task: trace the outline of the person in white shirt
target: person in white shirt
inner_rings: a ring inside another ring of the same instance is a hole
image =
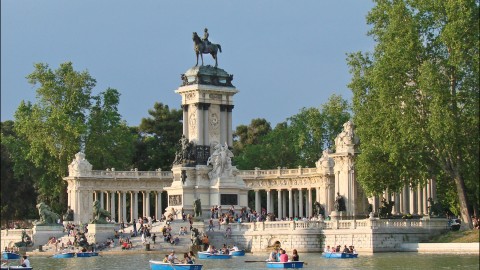
[[[234,244],[231,250],[232,251],[239,251],[239,248]]]
[[[22,264],[20,264],[24,267],[31,267],[30,264],[28,257],[25,255],[23,257]]]

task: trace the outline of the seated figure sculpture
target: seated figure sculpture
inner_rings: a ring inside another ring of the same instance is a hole
[[[111,216],[110,212],[105,210],[100,207],[100,202],[97,200],[96,200],[93,205],[93,220],[90,222],[93,224],[106,224],[108,223],[106,219],[107,217],[110,218]]]

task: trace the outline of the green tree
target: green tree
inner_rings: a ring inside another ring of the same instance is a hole
[[[90,111],[88,122],[88,132],[86,136],[85,151],[86,156],[94,169],[116,168],[122,170],[129,169],[132,165],[132,161],[134,148],[135,135],[131,133],[130,129],[119,113],[117,108],[120,100],[120,95],[117,90],[110,88],[96,96],[92,97],[94,103]]]
[[[471,227],[469,207],[478,205],[479,99],[479,2],[470,0],[452,1],[423,0],[401,1],[378,0],[367,17],[367,22],[373,26],[369,34],[377,41],[373,54],[351,53],[348,60],[353,78],[349,86],[353,92],[353,108],[358,135],[361,139],[361,154],[357,162],[358,179],[368,193],[379,193],[384,189],[397,190],[406,183],[421,184],[428,178],[436,178],[444,191],[454,183],[463,223]],[[468,198],[475,202],[469,205]]]
[[[151,117],[142,119],[141,123],[137,130],[137,140],[135,146],[135,150],[134,165],[140,170],[154,170],[160,168],[163,170],[170,170],[175,157],[175,147],[182,135],[182,121],[183,114],[182,110],[170,109],[168,105],[156,102],[153,109],[148,110]]]
[[[252,120],[248,126],[244,125],[238,125],[233,135],[234,137],[233,151],[235,155],[243,151],[245,147],[249,145],[258,144],[263,136],[267,135],[272,129],[270,123],[265,119],[256,118]]]

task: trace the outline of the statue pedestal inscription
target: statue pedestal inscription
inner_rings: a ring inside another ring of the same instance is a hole
[[[33,228],[33,239],[34,245],[38,246],[39,245],[44,245],[48,242],[51,237],[55,237],[58,238],[63,236],[64,234],[64,229],[62,225],[35,225]]]
[[[104,242],[109,238],[114,238],[114,232],[117,228],[118,229],[116,224],[88,224],[88,233],[86,234],[88,243],[90,244],[95,243],[100,243]]]

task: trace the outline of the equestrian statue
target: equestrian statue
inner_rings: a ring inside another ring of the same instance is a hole
[[[220,44],[216,44],[212,43],[208,40],[208,36],[209,36],[207,27],[206,29],[205,27],[204,36],[202,40],[198,35],[197,32],[193,32],[194,50],[196,54],[196,59],[197,61],[195,66],[198,66],[198,58],[199,54],[201,57],[202,65],[203,67],[203,54],[211,54],[212,56],[215,61],[215,67],[219,66],[218,65],[217,56],[217,51],[222,52]]]

